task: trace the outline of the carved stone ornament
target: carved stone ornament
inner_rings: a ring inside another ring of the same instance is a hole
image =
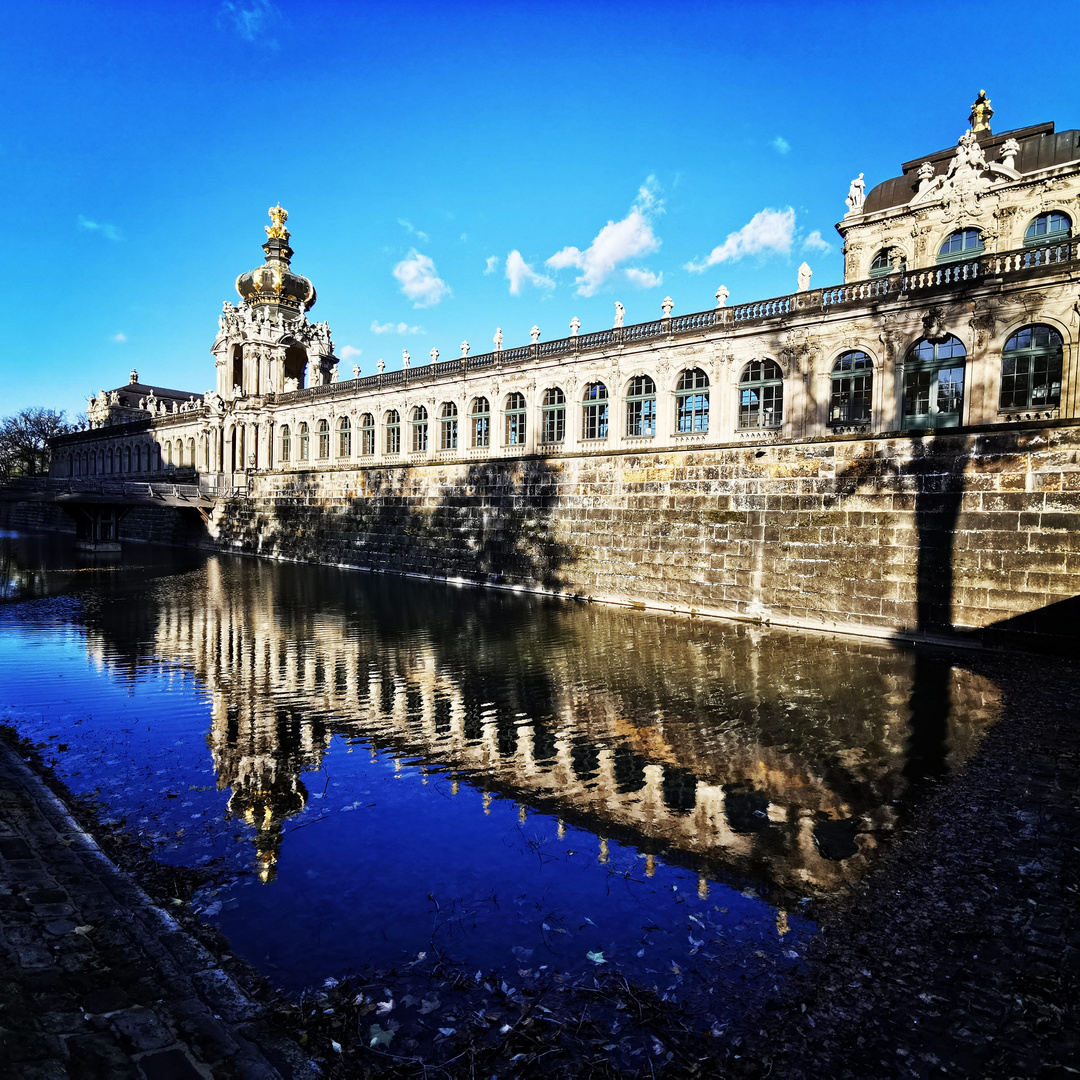
[[[943,341],[950,333],[944,323],[941,308],[932,308],[922,317],[923,335],[927,340],[935,343]]]

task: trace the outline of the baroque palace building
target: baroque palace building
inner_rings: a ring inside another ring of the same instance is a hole
[[[535,326],[531,343],[474,356],[463,342],[460,356],[412,367],[343,379],[328,324],[309,321],[316,289],[294,270],[285,210],[272,208],[263,264],[236,279],[240,304],[224,304],[214,345],[216,389],[199,395],[142,384],[134,371],[129,384],[90,398],[87,428],[55,440],[52,476],[143,480],[197,473],[204,487],[228,495],[245,489],[255,478],[361,469],[525,457],[564,458],[600,452],[682,450],[1068,419],[1077,417],[1078,257],[1074,232],[1080,216],[1080,130],[1056,132],[1052,122],[994,134],[989,103],[981,93],[958,145],[906,161],[899,174],[864,192],[862,177],[853,180],[843,221],[844,283],[814,290],[803,272],[798,293],[729,307],[724,287],[710,309],[679,316],[668,298],[655,321],[584,333],[544,342]]]

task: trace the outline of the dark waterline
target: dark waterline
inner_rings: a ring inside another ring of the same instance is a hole
[[[434,946],[477,968],[586,970],[596,963],[619,964],[629,976],[677,997],[691,981],[740,970],[749,996],[797,962],[813,929],[808,906],[863,876],[901,820],[904,801],[926,776],[943,776],[971,753],[1000,705],[991,681],[939,660],[930,692],[914,657],[888,645],[697,621],[397,579],[133,545],[112,563],[88,563],[65,537],[0,535],[0,718],[36,742],[74,791],[96,794],[108,813],[151,841],[164,861],[213,869],[216,883],[198,898],[206,917],[220,924],[233,946],[280,985],[294,989],[371,965],[393,965]]]

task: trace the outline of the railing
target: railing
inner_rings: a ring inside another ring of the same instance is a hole
[[[111,480],[102,478],[72,477],[68,478],[46,477],[19,477],[10,485],[24,492],[53,492],[61,494],[89,494],[124,497],[128,496],[195,498],[217,495],[217,480],[213,476],[200,478],[192,482],[179,482],[168,479],[141,481]]]
[[[507,365],[574,356],[580,353],[670,337],[724,329],[742,328],[791,315],[835,310],[898,297],[905,293],[970,286],[991,277],[1055,267],[1077,260],[1080,255],[1076,239],[1063,242],[993,254],[981,253],[972,259],[763,300],[666,318],[422,366],[270,396],[269,401],[296,403],[325,397],[454,378]]]

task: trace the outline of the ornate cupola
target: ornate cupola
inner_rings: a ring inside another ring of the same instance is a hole
[[[236,290],[247,304],[253,306],[267,305],[290,312],[304,313],[316,302],[316,292],[310,280],[291,271],[290,262],[293,251],[289,245],[290,235],[285,225],[289,213],[278,204],[268,211],[273,225],[264,227],[268,237],[263,247],[265,262],[262,266],[239,276],[236,282]]]

